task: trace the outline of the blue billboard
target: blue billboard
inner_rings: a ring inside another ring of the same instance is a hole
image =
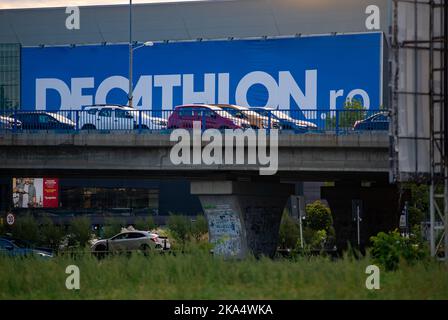
[[[383,36],[381,32],[360,34],[335,35],[246,40],[228,40],[156,43],[152,46],[143,46],[135,50],[133,67],[134,105],[137,109],[169,110],[178,105],[192,103],[228,103],[246,106],[268,106],[288,110],[300,109],[315,110],[342,108],[346,100],[356,98],[362,101],[366,108],[377,109],[382,103]],[[23,109],[38,110],[76,110],[90,104],[127,104],[128,82],[128,45],[94,45],[54,47],[22,47],[21,101]]]

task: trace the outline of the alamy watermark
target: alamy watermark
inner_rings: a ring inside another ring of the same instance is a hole
[[[66,7],[65,13],[68,14],[68,15],[65,21],[65,27],[69,30],[79,30],[80,28],[80,11],[79,7],[75,6],[70,6],[72,7]]]
[[[379,290],[380,288],[380,270],[378,266],[374,265],[370,265],[366,267],[365,273],[369,275],[366,279],[365,284],[366,288],[369,290]]]
[[[79,290],[80,288],[80,271],[78,266],[74,265],[70,265],[66,267],[65,273],[70,275],[66,278],[65,285],[68,290]]]
[[[273,175],[277,173],[278,167],[278,130],[274,129],[269,130],[263,129],[258,130],[248,129],[244,130],[240,129],[223,129],[225,130],[211,129],[201,130],[201,122],[195,121],[193,124],[193,130],[180,129],[176,129],[171,132],[170,141],[177,142],[172,148],[170,154],[170,159],[173,165],[179,165],[258,165],[260,175]]]

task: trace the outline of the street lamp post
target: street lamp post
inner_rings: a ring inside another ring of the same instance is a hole
[[[132,72],[133,72],[132,68],[133,62],[133,54],[132,33],[132,0],[130,0],[129,5],[129,81],[128,100],[128,104],[132,109],[133,105],[133,76]]]
[[[136,50],[145,46],[153,46],[153,42],[149,41],[148,41],[136,47],[132,45],[130,45],[129,54],[130,54],[129,65],[129,91],[128,95],[129,107],[133,108],[133,52]]]
[[[144,42],[141,46],[134,47],[132,33],[132,0],[130,0],[129,3],[129,78],[128,103],[129,107],[133,108],[133,52],[138,49],[144,46],[152,46],[154,42],[148,41]]]

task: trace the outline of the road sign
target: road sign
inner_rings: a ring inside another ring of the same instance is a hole
[[[9,213],[6,218],[7,224],[9,225],[13,225],[15,222],[15,218],[14,214],[10,213]]]

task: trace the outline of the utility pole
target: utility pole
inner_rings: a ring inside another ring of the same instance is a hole
[[[133,42],[132,35],[132,0],[130,0],[129,5],[129,84],[128,99],[128,103],[129,107],[133,108],[133,55],[133,45],[132,40]]]

